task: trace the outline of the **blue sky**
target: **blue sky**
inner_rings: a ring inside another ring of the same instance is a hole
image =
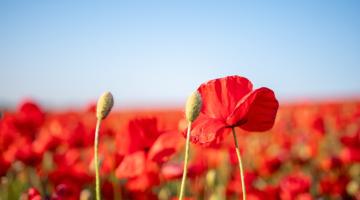
[[[47,105],[64,107],[68,106],[83,105],[96,98],[105,90],[112,91],[120,107],[152,105],[181,105],[189,94],[203,82],[215,78],[235,74],[248,77],[256,87],[266,86],[273,89],[281,101],[356,96],[360,96],[360,1],[267,1],[170,1],[110,1],[18,1],[0,1],[0,103],[14,105],[24,98],[31,97]]]

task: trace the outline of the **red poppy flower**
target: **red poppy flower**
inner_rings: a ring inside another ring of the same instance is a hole
[[[259,167],[259,173],[263,176],[270,176],[281,167],[281,166],[283,159],[281,156],[265,156],[261,159],[260,163],[262,164]]]
[[[342,136],[340,139],[340,140],[344,146],[352,148],[358,148],[360,145],[360,126],[359,129],[355,134]]]
[[[343,136],[340,139],[340,140],[344,146],[340,153],[340,157],[343,162],[347,163],[360,162],[360,128],[355,134]]]
[[[10,166],[10,162],[4,159],[3,155],[0,155],[0,177],[4,176],[7,172],[7,171]]]
[[[272,90],[264,87],[254,90],[253,90],[251,82],[246,78],[238,76],[228,76],[228,77],[212,80],[201,85],[198,90],[202,97],[203,105],[199,116],[192,125],[191,138],[192,142],[208,145],[209,144],[215,144],[221,141],[224,133],[228,131],[230,127],[239,127],[248,131],[265,131],[269,129],[273,126],[278,108],[279,105]]]
[[[162,176],[165,180],[174,180],[179,179],[182,177],[183,171],[183,163],[167,163],[169,164],[165,164],[161,169],[161,172],[160,172]],[[201,160],[194,160],[194,162],[190,163],[188,169],[188,178],[195,178],[200,176],[206,172],[207,169],[208,171],[208,166]]]
[[[252,191],[248,192],[247,197],[248,200],[261,200],[265,199],[268,200],[276,200],[280,199],[279,195],[278,194],[278,190],[280,190],[276,187],[270,186],[268,186],[262,190],[255,189]],[[295,199],[298,200],[300,199]]]
[[[128,121],[127,130],[117,135],[117,146],[119,147],[117,150],[120,155],[124,155],[123,159],[117,168],[115,173],[117,178],[121,179],[124,178],[128,180],[126,186],[129,191],[144,191],[150,188],[154,185],[158,184],[158,173],[160,169],[159,167],[173,155],[176,153],[182,143],[181,140],[181,135],[176,132],[170,131],[163,131],[158,128],[157,118],[139,118]]]
[[[228,195],[236,193],[241,194],[243,193],[241,185],[241,179],[239,175],[239,173],[234,173],[229,182],[227,186],[227,191]],[[245,172],[245,185],[249,186],[246,189],[247,192],[252,192],[256,189],[253,186],[258,176],[255,172],[252,172],[249,171]]]
[[[355,163],[360,162],[360,148],[351,148],[345,147],[341,150],[340,154],[340,158],[343,163],[347,163],[347,164],[351,163]]]
[[[168,163],[170,164],[165,164],[161,169],[161,173],[163,177],[165,180],[169,180],[180,179],[182,177],[183,169],[183,164],[175,163]]]
[[[56,185],[66,184],[71,185],[76,188],[80,191],[83,186],[91,182],[94,179],[87,173],[87,169],[84,166],[79,164],[80,165],[65,166],[61,166],[57,169],[52,171],[48,176],[50,182]],[[77,183],[75,184],[73,186],[73,183]]]
[[[36,189],[32,187],[33,188],[29,188],[27,194],[29,200],[41,200],[41,196],[37,189]]]
[[[305,175],[300,173],[298,174],[291,174],[284,178],[283,179],[280,184],[280,191],[281,199],[287,200],[291,200],[294,199],[300,195],[305,194],[309,192],[311,183],[311,179]]]
[[[129,121],[125,131],[117,135],[116,141],[118,149],[117,150],[119,154],[125,155],[133,153],[137,151],[145,151],[147,152],[158,137],[163,131],[159,130],[157,124],[157,118],[137,118]]]
[[[122,178],[133,178],[137,176],[139,176],[145,172],[146,168],[146,156],[144,152],[143,151],[139,151],[125,157],[117,169],[116,172],[117,177]]]
[[[27,122],[31,127],[40,127],[44,121],[44,113],[42,110],[39,105],[38,105],[34,102],[30,101],[26,101],[19,105],[18,111],[18,115],[19,119],[20,119]]]
[[[152,186],[160,184],[160,182],[158,172],[148,172],[146,173],[141,175],[134,178],[128,179],[126,184],[126,188],[130,191],[135,192],[144,192],[151,189]]]
[[[168,160],[170,156],[174,155],[178,149],[180,149],[183,144],[183,141],[180,134],[176,131],[169,131],[171,132],[166,132],[160,135],[152,145],[152,146],[149,151],[148,158],[158,163],[163,163]]]
[[[65,184],[63,183],[56,186],[55,191],[52,195],[51,200],[74,200],[79,199],[80,195],[80,191],[76,184],[72,183],[67,183]]]
[[[16,127],[17,123],[16,116],[9,115],[5,115],[0,121],[0,151],[6,151],[20,136],[20,134]]]
[[[349,183],[349,178],[343,175],[342,175],[338,177],[334,177],[328,176],[322,178],[319,183],[320,188],[319,189],[322,194],[329,194],[333,196],[337,196],[342,194],[345,193],[347,184]]]
[[[16,159],[21,161],[25,164],[29,166],[35,166],[41,163],[42,158],[42,154],[39,152],[35,151],[33,144],[27,141],[19,141],[19,143],[13,145],[17,147],[17,149],[15,155],[15,157]]]
[[[35,103],[31,101],[26,101],[19,105],[19,106],[18,110],[16,114],[16,126],[19,132],[23,135],[29,137],[29,139],[33,139],[35,136],[38,130],[42,125],[45,119],[45,115],[41,108]]]

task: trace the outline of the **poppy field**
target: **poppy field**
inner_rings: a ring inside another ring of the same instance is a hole
[[[0,128],[0,200],[14,199],[29,200],[47,199],[51,200],[100,199],[110,200],[145,199],[200,199],[219,200],[226,199],[271,200],[315,200],[360,199],[360,100],[354,99],[313,101],[286,103],[279,101],[276,96],[276,91],[265,87],[253,88],[251,81],[242,76],[230,76],[208,81],[200,85],[188,99],[184,99],[184,107],[144,109],[125,109],[126,105],[119,108],[109,92],[100,97],[98,104],[92,103],[76,110],[46,110],[37,102],[28,99],[19,103],[16,109],[6,109],[1,113]]]

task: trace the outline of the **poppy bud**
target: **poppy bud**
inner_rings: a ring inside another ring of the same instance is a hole
[[[202,101],[201,96],[198,91],[196,91],[192,93],[191,96],[188,97],[186,104],[185,112],[187,121],[189,122],[193,122],[198,116],[200,112],[202,105]]]
[[[96,115],[99,121],[100,120],[105,119],[110,112],[113,106],[113,102],[114,103],[112,94],[109,92],[104,92],[100,97],[97,103],[96,111]]]

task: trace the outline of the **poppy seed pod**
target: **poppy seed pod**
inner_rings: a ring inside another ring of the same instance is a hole
[[[188,122],[193,122],[198,116],[201,110],[202,105],[202,101],[200,93],[198,91],[194,91],[188,98],[186,104],[185,112],[186,118]]]
[[[100,97],[97,103],[96,111],[96,115],[99,121],[100,120],[105,119],[110,112],[113,106],[114,102],[112,94],[109,92],[104,92]]]

